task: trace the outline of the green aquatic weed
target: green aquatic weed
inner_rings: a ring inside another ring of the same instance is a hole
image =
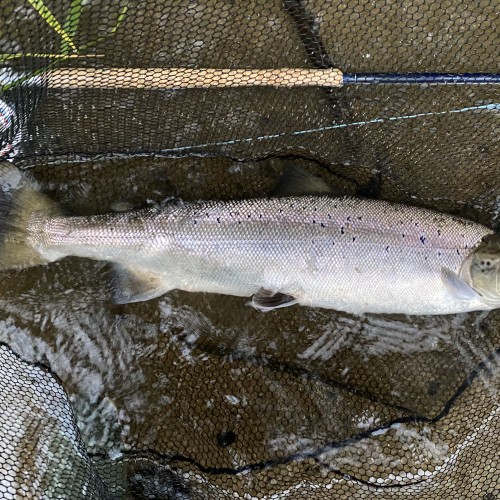
[[[61,38],[60,53],[55,54],[51,53],[39,53],[33,52],[4,54],[0,54],[0,63],[16,59],[29,57],[51,59],[52,61],[48,66],[28,73],[11,82],[0,87],[1,92],[6,91],[46,72],[61,62],[71,58],[101,57],[105,56],[98,54],[87,54],[84,52],[99,43],[115,33],[125,18],[128,8],[128,2],[119,9],[117,18],[113,27],[104,35],[88,43],[77,46],[75,39],[83,9],[83,0],[71,0],[68,13],[64,22],[63,26],[42,0],[28,0],[31,5],[52,29],[58,33]]]

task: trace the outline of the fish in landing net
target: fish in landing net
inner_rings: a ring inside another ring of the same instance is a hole
[[[36,184],[12,166],[0,165],[0,269],[18,268],[51,262],[67,256],[76,256],[113,262],[118,276],[115,301],[121,303],[149,300],[174,289],[252,297],[252,303],[257,309],[268,310],[295,304],[334,309],[357,314],[364,313],[444,314],[500,308],[500,237],[483,225],[449,215],[423,209],[380,201],[323,195],[289,196],[228,202],[212,201],[170,205],[138,211],[91,216],[63,216],[51,200],[36,190]],[[309,191],[304,179],[302,191]]]

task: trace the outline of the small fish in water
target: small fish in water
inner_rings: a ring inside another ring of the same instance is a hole
[[[64,216],[50,199],[38,191],[34,182],[10,165],[0,165],[0,269],[19,268],[52,262],[67,256],[76,256],[113,262],[118,276],[115,301],[121,303],[149,300],[174,289],[252,297],[253,306],[263,311],[297,304],[356,313],[446,314],[478,310],[489,310],[500,307],[500,237],[486,227],[467,220],[425,209],[379,201],[327,195],[316,177],[312,183],[305,172],[294,171],[284,197],[223,202],[213,201],[169,205],[137,211],[80,217]],[[302,196],[290,195],[300,191]]]

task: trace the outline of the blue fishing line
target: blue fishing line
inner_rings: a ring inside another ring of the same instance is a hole
[[[217,146],[223,146],[254,142],[255,141],[271,140],[288,136],[294,136],[310,134],[351,127],[356,127],[383,123],[387,121],[395,121],[437,116],[483,110],[494,111],[500,111],[500,103],[488,104],[473,106],[450,110],[434,112],[427,112],[408,115],[404,115],[382,118],[375,118],[370,120],[340,124],[334,124],[321,127],[302,130],[289,132],[284,132],[254,137],[228,140],[200,144],[192,146],[182,146],[161,150],[160,153],[171,153]]]

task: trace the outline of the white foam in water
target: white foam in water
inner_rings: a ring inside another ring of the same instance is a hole
[[[358,319],[347,317],[335,318],[321,327],[322,334],[315,339],[307,349],[297,355],[299,359],[328,361],[333,358],[340,349],[349,348],[365,356],[381,356],[394,353],[414,354],[438,349],[442,345],[451,343],[471,326],[471,316],[467,314],[458,315],[414,317],[409,317],[405,320],[382,316],[365,316]],[[478,329],[480,321],[489,314],[487,312],[477,316],[479,318],[473,326]]]
[[[308,437],[302,437],[292,433],[288,434],[284,434],[279,437],[269,440],[268,445],[271,451],[285,451],[290,454],[299,452],[306,453],[314,449],[317,444],[316,441]]]
[[[240,399],[237,397],[233,395],[225,395],[226,399],[232,404],[234,405],[238,405],[240,403]]]
[[[357,427],[362,430],[366,430],[375,427],[380,424],[380,419],[377,417],[372,416],[369,412],[367,415],[362,415],[357,423]]]
[[[429,470],[429,464],[433,464],[433,467],[443,466],[450,458],[449,446],[438,432],[434,431],[428,426],[415,428],[411,425],[398,423],[385,428],[374,431],[367,437],[359,441],[343,447],[330,450],[321,455],[321,460],[328,463],[330,467],[343,470],[362,467],[367,456],[377,457],[379,476],[369,478],[370,482],[378,484],[391,484],[408,482],[433,474]],[[399,451],[402,447],[411,451],[411,468],[416,473],[406,472],[401,476],[395,476],[392,471],[405,465],[402,470],[408,469],[408,465],[402,463]]]
[[[209,319],[203,314],[195,310],[188,306],[173,307],[171,299],[167,297],[159,303],[160,318],[161,316],[159,331],[167,336],[169,341],[175,343],[180,350],[181,361],[192,365],[199,359],[204,359],[206,355],[202,354],[193,355],[193,351],[196,343],[202,331],[214,331],[215,329]],[[179,331],[183,332],[179,335],[171,335],[171,331]]]

